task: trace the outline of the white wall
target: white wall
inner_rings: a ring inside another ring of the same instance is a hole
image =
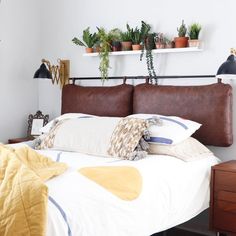
[[[0,114],[0,142],[5,142],[10,138],[22,137],[26,136],[27,124],[27,118],[29,113],[34,113],[38,108],[38,90],[37,81],[32,80],[35,65],[41,57],[40,54],[40,20],[39,16],[40,10],[40,1],[32,0],[23,0],[19,1],[11,0],[2,0],[0,4],[0,83],[0,106],[1,110]]]
[[[92,30],[96,30],[96,26],[102,26],[108,29],[117,27],[124,29],[127,22],[133,27],[140,24],[140,21],[143,20],[152,25],[155,32],[163,32],[174,38],[177,33],[176,29],[180,24],[183,18],[187,24],[197,21],[204,27],[200,36],[204,43],[204,51],[199,53],[166,54],[166,55],[155,56],[157,70],[160,75],[168,75],[175,74],[179,75],[188,74],[215,74],[219,66],[228,56],[230,47],[236,47],[236,31],[234,30],[236,21],[235,6],[236,8],[235,0],[228,0],[227,2],[210,0],[206,1],[201,0],[196,3],[191,2],[188,0],[175,1],[169,0],[162,1],[158,0],[146,0],[145,2],[121,0],[114,3],[107,0],[94,1],[90,0],[83,1],[79,0],[45,0],[41,1],[44,6],[42,21],[43,28],[42,29],[42,55],[54,63],[57,58],[71,59],[71,76],[99,76],[99,58],[82,57],[85,48],[77,47],[71,43],[71,39],[75,36],[81,36],[82,30],[89,26]],[[147,75],[145,60],[141,63],[138,56],[130,55],[130,56],[111,57],[111,65],[110,76],[131,75]],[[60,113],[60,88],[51,85],[49,81],[42,81],[39,85],[39,106],[45,113],[49,113],[52,118]],[[233,154],[236,149],[236,143],[230,148],[213,148],[221,158],[228,159],[234,158]],[[181,81],[180,83],[188,84],[190,81]],[[111,84],[115,82],[110,81],[105,84]]]

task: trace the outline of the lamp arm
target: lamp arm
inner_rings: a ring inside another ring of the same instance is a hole
[[[45,59],[42,59],[42,63],[45,63],[47,66],[50,72],[52,72],[52,70],[51,65],[49,61]]]
[[[231,54],[236,55],[236,49],[235,48],[231,48],[230,51]]]
[[[52,79],[52,83],[60,84],[61,88],[66,84],[69,84],[69,80],[70,66],[70,61],[68,60],[64,60],[58,59],[57,61],[59,65],[51,65],[51,64],[48,60],[44,59],[41,59],[42,63],[46,64],[47,67],[51,74]]]

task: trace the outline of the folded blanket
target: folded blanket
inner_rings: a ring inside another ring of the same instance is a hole
[[[131,118],[127,117],[120,120],[118,124],[113,132],[110,142],[110,146],[108,150],[108,154],[112,156],[118,157],[122,157],[123,159],[132,160],[137,160],[143,158],[147,155],[148,143],[144,140],[149,138],[149,134],[148,127],[156,122],[155,120],[147,120],[136,118]]]
[[[62,163],[57,163],[37,153],[33,150],[27,147],[16,149],[11,148],[0,144],[0,236],[19,236],[17,235],[31,236],[35,235],[40,236],[45,235],[48,195],[47,186],[42,182],[63,173],[68,167]]]

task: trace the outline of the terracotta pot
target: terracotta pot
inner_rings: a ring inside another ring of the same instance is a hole
[[[176,37],[174,38],[175,44],[175,48],[181,48],[189,46],[188,45],[188,39],[190,38],[186,37]]]
[[[93,53],[93,48],[85,48],[87,54],[88,53]]]
[[[155,46],[156,44],[156,49],[161,49],[165,48],[165,44],[161,43],[156,43]]]
[[[189,39],[188,41],[189,47],[199,47],[200,45],[200,40],[191,40]]]
[[[132,42],[128,42],[130,41],[126,42],[121,42],[121,45],[122,51],[128,51],[132,49]]]
[[[139,44],[133,44],[132,46],[132,50],[141,50],[141,45]]]

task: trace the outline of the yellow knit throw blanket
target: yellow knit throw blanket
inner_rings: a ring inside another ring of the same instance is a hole
[[[48,195],[48,191],[47,187],[43,182],[55,176],[62,174],[68,167],[64,164],[55,162],[41,155],[30,148],[26,147],[15,149],[0,144],[0,236],[16,236],[20,235],[29,236],[44,236],[46,232],[47,209]]]

